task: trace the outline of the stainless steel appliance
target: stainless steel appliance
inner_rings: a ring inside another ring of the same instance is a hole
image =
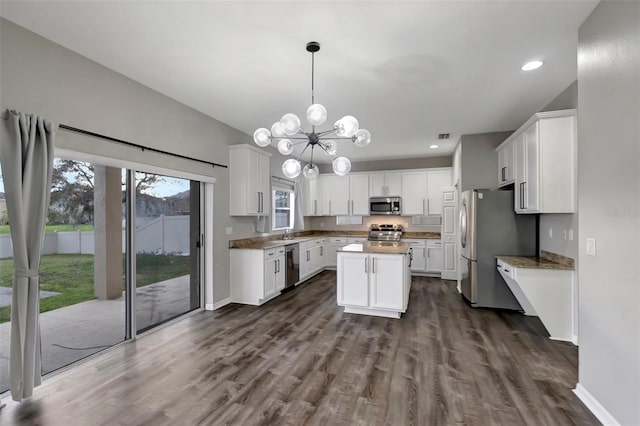
[[[401,239],[403,231],[403,227],[401,225],[383,224],[371,224],[369,230],[368,241],[374,241],[399,242]]]
[[[285,290],[294,287],[295,283],[299,282],[299,244],[295,243],[296,244],[290,244],[285,247],[286,276],[285,285]]]
[[[475,307],[484,307],[523,310],[496,269],[496,255],[536,256],[537,223],[535,215],[520,215],[514,213],[514,191],[493,191],[477,189],[463,192],[461,196],[460,216],[461,260],[461,288],[463,296]]]
[[[370,207],[370,215],[401,215],[401,197],[371,197],[369,201]]]

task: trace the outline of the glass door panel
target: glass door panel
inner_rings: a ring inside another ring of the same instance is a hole
[[[200,182],[143,172],[135,172],[135,244],[136,250],[135,263],[135,307],[136,329],[138,333],[200,307]]]

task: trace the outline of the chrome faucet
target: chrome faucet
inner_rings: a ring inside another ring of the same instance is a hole
[[[289,229],[284,229],[284,232],[282,238],[284,240],[290,240],[291,238],[291,236],[289,234]]]

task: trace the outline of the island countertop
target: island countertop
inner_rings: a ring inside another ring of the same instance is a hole
[[[360,243],[355,243],[347,245],[338,249],[337,252],[349,252],[375,254],[398,254],[403,255],[408,253],[410,248],[410,243],[396,242],[383,242],[368,241]]]

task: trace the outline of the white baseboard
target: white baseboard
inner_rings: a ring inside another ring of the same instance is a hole
[[[205,310],[210,311],[216,310],[231,303],[231,299],[229,297],[218,302],[211,304],[205,304]]]
[[[585,405],[598,419],[603,425],[608,426],[620,426],[620,423],[600,404],[596,398],[591,395],[579,382],[573,391],[578,397]]]

